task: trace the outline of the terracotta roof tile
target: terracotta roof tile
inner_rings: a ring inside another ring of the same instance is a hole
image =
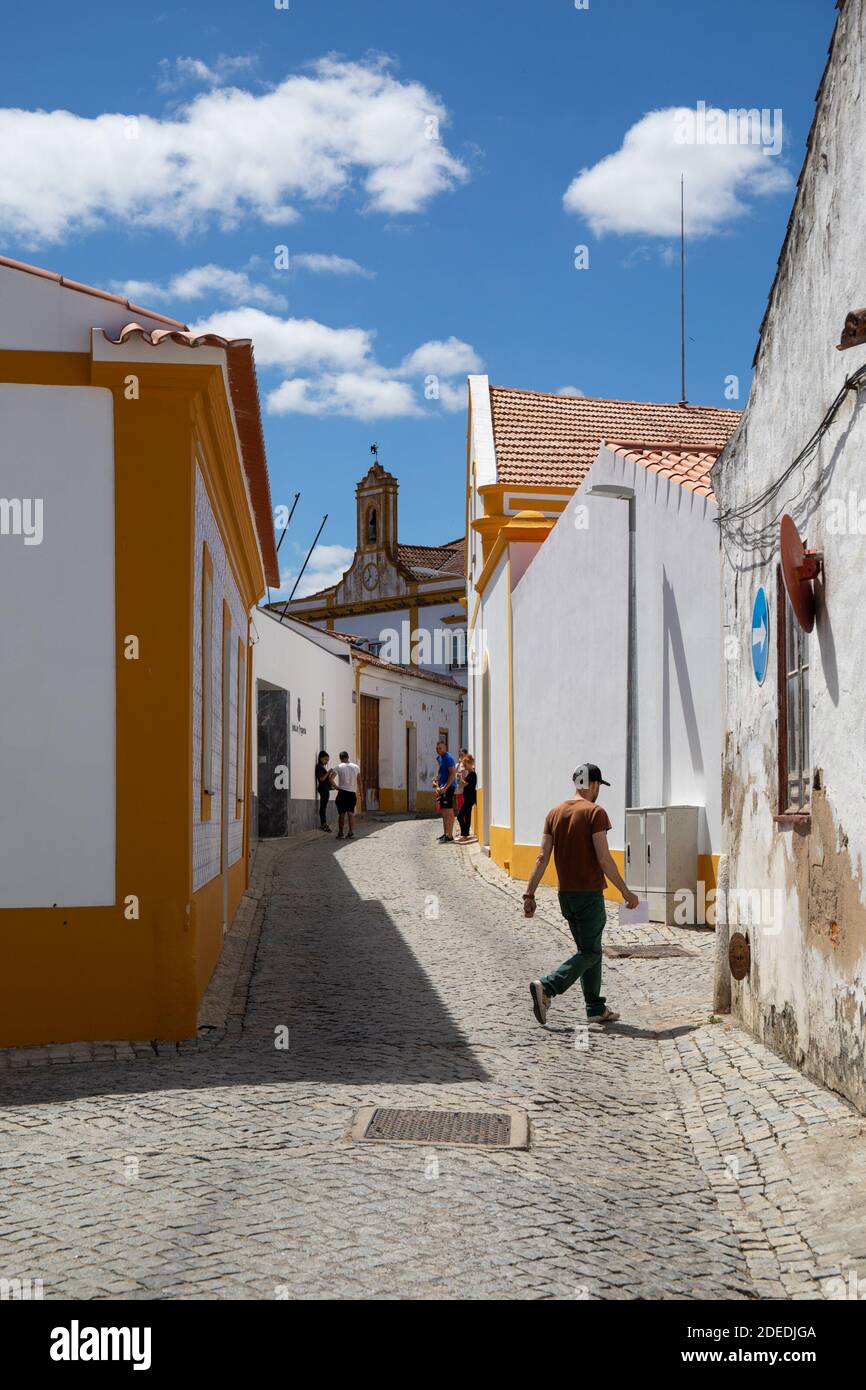
[[[388,662],[379,657],[374,656],[363,648],[352,645],[351,650],[354,657],[361,662],[378,668],[382,668],[400,674],[423,679],[465,692],[465,687],[453,678],[416,666]]]
[[[648,469],[676,482],[687,489],[714,500],[710,478],[711,470],[717,459],[722,446],[700,449],[686,443],[668,443],[655,447],[640,443],[605,441],[610,451],[630,462],[640,464]]]
[[[427,571],[435,571],[447,575],[458,575],[462,577],[465,571],[465,538],[444,545],[434,546],[397,544],[397,554],[399,561],[419,577],[432,577]]]
[[[489,386],[497,464],[497,481],[508,486],[533,484],[577,488],[588,471],[603,439],[640,439],[644,446],[665,444],[672,440],[694,447],[720,451],[738,423],[741,413],[734,409],[665,403],[623,401],[586,397],[566,397],[511,388]]]

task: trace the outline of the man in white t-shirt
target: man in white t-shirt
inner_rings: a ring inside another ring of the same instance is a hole
[[[361,789],[361,778],[359,765],[350,761],[348,752],[344,751],[339,754],[339,763],[336,770],[336,784],[337,788],[336,807],[338,814],[338,839],[343,837],[344,818],[348,816],[348,838],[354,838],[354,825],[357,796]]]

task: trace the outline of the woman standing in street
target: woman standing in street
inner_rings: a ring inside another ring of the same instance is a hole
[[[460,829],[459,843],[467,843],[470,837],[472,811],[476,803],[477,791],[477,777],[474,756],[465,752],[462,761],[463,773],[462,771],[463,791],[462,802],[457,817]]]
[[[329,754],[324,750],[319,753],[315,767],[316,789],[319,799],[319,826],[320,830],[330,833],[330,827],[327,823],[327,808],[334,777],[334,773],[328,768]]]

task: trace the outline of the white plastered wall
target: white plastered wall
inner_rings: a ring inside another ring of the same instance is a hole
[[[259,679],[289,692],[289,710],[290,794],[292,799],[315,801],[314,768],[320,741],[320,710],[324,707],[326,744],[333,766],[337,761],[339,752],[344,749],[355,759],[355,731],[354,678],[346,644],[339,639],[295,623],[289,617],[282,623],[263,609],[254,611],[252,755],[251,764],[255,778],[257,767],[257,724],[255,708],[255,682]]]

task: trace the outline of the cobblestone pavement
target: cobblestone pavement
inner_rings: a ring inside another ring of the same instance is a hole
[[[9,1051],[0,1059],[0,1276],[43,1280],[45,1297],[213,1298],[744,1298],[824,1295],[866,1270],[866,1125],[846,1103],[807,1080],[735,1026],[709,1019],[712,933],[651,927],[607,930],[606,994],[623,1021],[586,1027],[579,988],[556,1001],[544,1031],[532,1019],[527,983],[574,949],[548,889],[533,922],[520,916],[520,890],[476,850],[438,845],[434,822],[364,817],[354,843],[313,834],[260,846],[254,877],[203,1009],[200,1039],[180,1046],[122,1043]],[[529,1112],[530,1150],[493,1152],[352,1143],[347,1136],[355,1109],[371,1104],[490,1110],[508,1104]],[[627,954],[636,947],[676,945],[688,953],[658,960]]]

